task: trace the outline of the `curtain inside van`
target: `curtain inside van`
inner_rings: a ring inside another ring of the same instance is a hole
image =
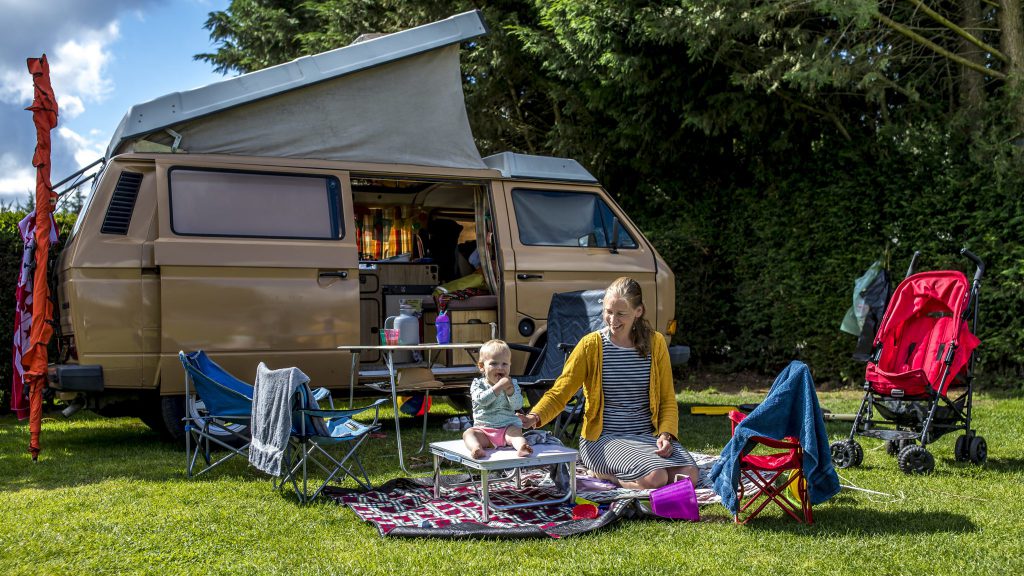
[[[594,231],[594,217],[597,204],[597,197],[591,194],[559,193],[547,193],[539,191],[517,190],[513,194],[513,202],[521,243],[526,245],[579,246],[579,239],[587,236]]]

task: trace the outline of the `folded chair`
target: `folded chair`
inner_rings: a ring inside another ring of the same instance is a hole
[[[602,308],[603,290],[587,290],[553,294],[547,317],[546,343],[540,348],[510,344],[511,349],[530,352],[531,356],[527,364],[526,374],[517,377],[518,382],[532,403],[536,403],[561,373],[566,359],[580,339],[587,334],[603,327]],[[584,409],[584,397],[581,389],[569,402],[561,415],[555,420],[553,433],[569,440],[576,434]]]
[[[306,384],[297,387],[290,399],[291,423],[291,435],[282,465],[284,475],[280,482],[274,481],[279,489],[290,483],[301,503],[306,503],[316,498],[329,483],[340,475],[352,477],[363,489],[372,489],[371,484],[357,452],[370,433],[379,430],[379,408],[390,400],[382,398],[367,406],[346,410],[320,409],[317,400]],[[374,414],[373,421],[368,424],[359,423],[352,417],[372,409]],[[315,490],[309,491],[310,474],[316,474],[318,470],[325,475]]]
[[[776,440],[761,436],[754,436],[749,439],[753,444],[789,451],[764,455],[748,454],[740,458],[740,471],[742,478],[738,485],[737,496],[740,502],[739,510],[734,516],[735,522],[744,524],[756,516],[767,506],[773,502],[795,520],[809,524],[813,524],[813,516],[805,478],[802,471],[803,450],[798,440],[792,437],[787,437],[783,440]],[[734,434],[737,426],[747,415],[736,410],[728,413]],[[746,494],[744,488],[747,480],[757,488],[752,494]]]
[[[200,475],[237,456],[247,459],[250,442],[250,429],[253,395],[253,386],[235,377],[209,358],[203,350],[189,353],[179,352],[179,358],[185,370],[185,407],[186,473],[188,477]],[[327,400],[333,406],[329,390],[321,388],[314,393],[318,400]],[[201,454],[206,466],[196,473],[195,468]],[[225,450],[225,454],[214,460],[213,455],[214,450]]]

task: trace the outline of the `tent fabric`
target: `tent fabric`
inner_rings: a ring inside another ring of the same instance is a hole
[[[47,379],[47,346],[52,335],[52,306],[47,279],[52,216],[57,196],[53,192],[50,177],[50,132],[58,123],[58,106],[50,83],[48,62],[44,55],[40,58],[27,58],[27,67],[33,77],[34,91],[33,104],[26,109],[32,111],[37,134],[37,143],[33,159],[37,172],[35,201],[36,207],[35,238],[35,267],[33,271],[33,318],[28,349],[23,351],[22,364],[24,371],[25,382],[29,387],[30,452],[35,461],[40,451],[39,439],[42,416],[42,393]]]
[[[173,126],[172,130],[181,135],[180,148],[190,153],[202,153],[392,163],[431,166],[486,169],[473,139],[465,108],[457,45],[450,45],[252,102]],[[170,134],[161,131],[143,137],[150,142],[169,145],[174,141]],[[136,139],[121,144],[115,152],[131,151]]]

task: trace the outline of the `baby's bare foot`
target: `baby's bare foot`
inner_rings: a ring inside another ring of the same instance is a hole
[[[528,444],[524,444],[517,452],[518,456],[523,457],[527,456],[533,453],[533,448]]]
[[[473,450],[470,456],[474,459],[480,459],[484,457],[486,453],[484,449],[482,448],[478,448],[474,450]]]

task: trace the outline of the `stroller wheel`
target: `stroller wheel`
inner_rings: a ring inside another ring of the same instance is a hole
[[[955,460],[961,462],[968,461],[970,458],[970,453],[969,451],[971,438],[973,437],[965,434],[957,438],[955,445],[954,452]]]
[[[987,444],[983,437],[979,436],[975,436],[970,440],[969,451],[969,457],[971,462],[979,465],[984,463],[987,459]]]
[[[898,440],[886,440],[885,445],[886,451],[890,456],[897,457],[903,448],[907,446],[913,445],[917,442],[912,439],[900,439]]]
[[[831,458],[834,466],[841,469],[857,466],[863,461],[863,451],[859,443],[853,440],[844,440],[832,443],[830,447],[831,451]]]
[[[923,447],[915,445],[908,445],[901,450],[898,457],[898,463],[900,468],[904,473],[911,474],[926,474],[931,472],[934,468],[934,457]]]

